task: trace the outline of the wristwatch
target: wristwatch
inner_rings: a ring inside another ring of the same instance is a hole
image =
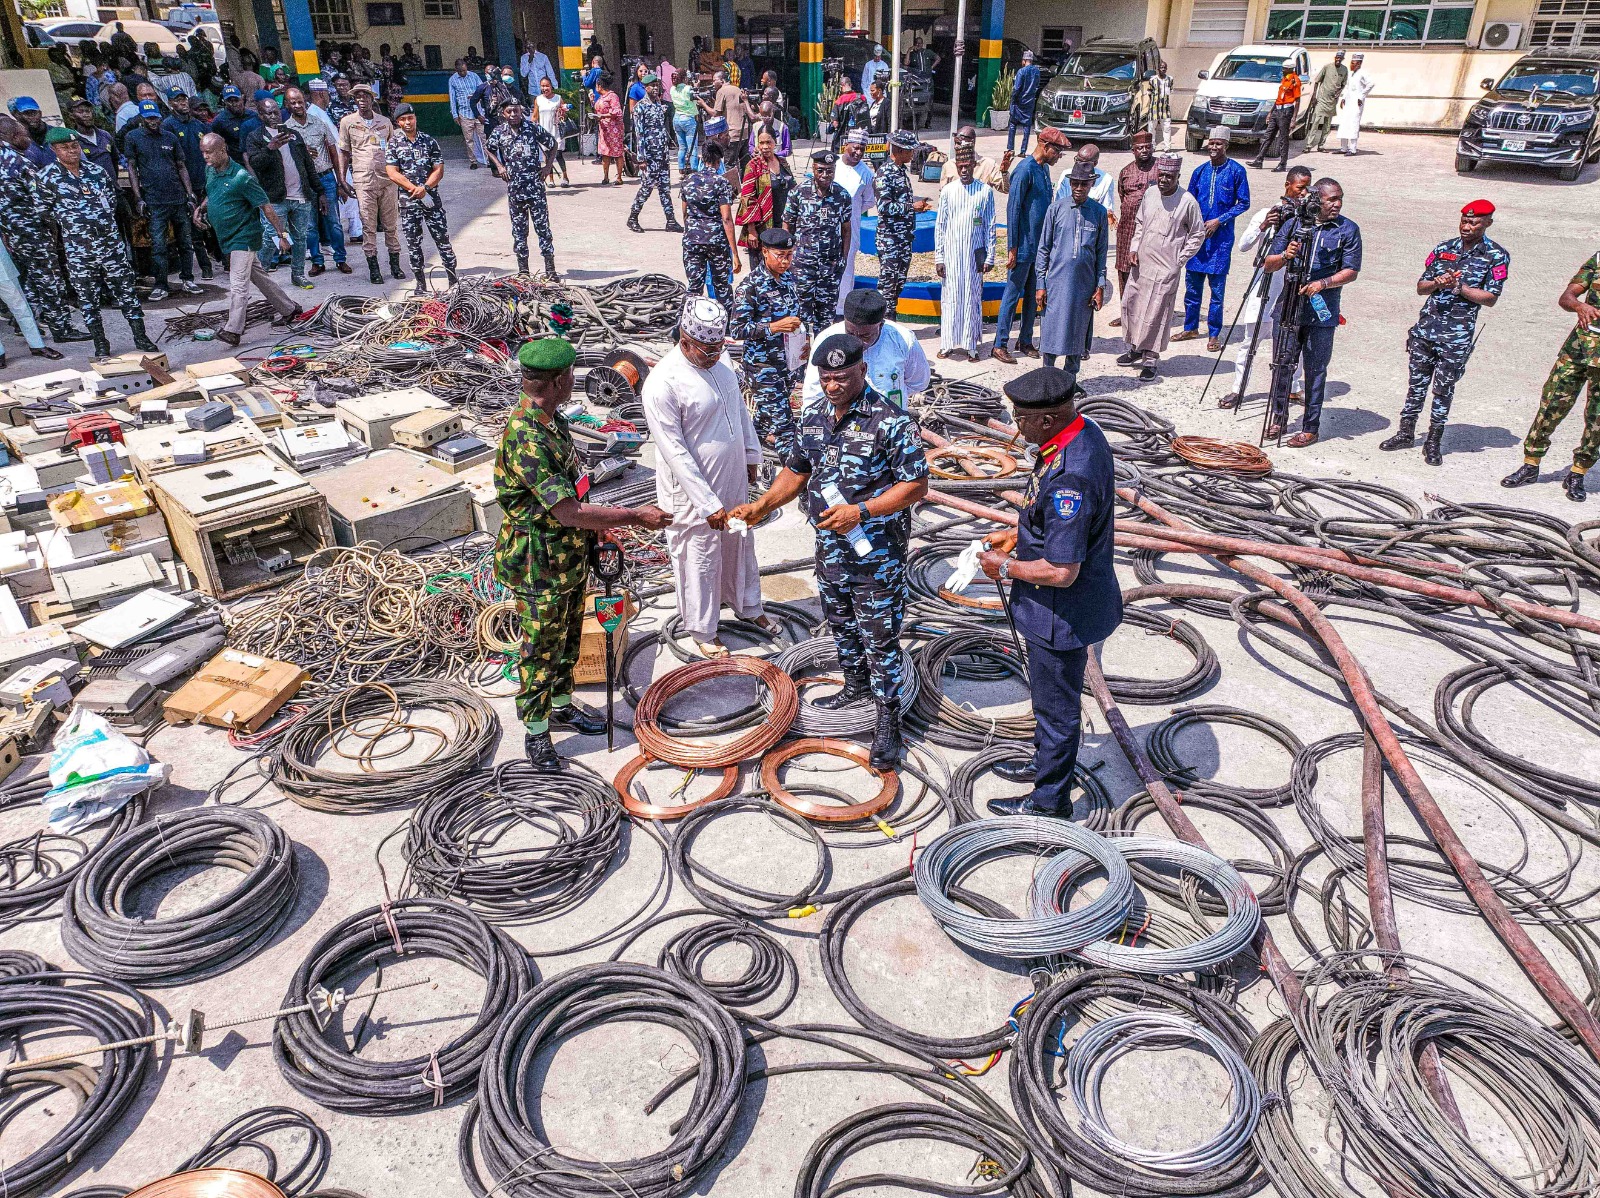
[[[1010,570],[1011,564],[1015,559],[1014,555],[1010,555],[1003,560],[999,568],[998,573],[999,579],[1007,582],[1011,581]]]
[[[865,502],[857,504],[860,522],[863,524],[871,518],[871,514],[866,503]]]

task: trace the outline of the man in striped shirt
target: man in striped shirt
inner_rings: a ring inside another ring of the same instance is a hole
[[[1281,156],[1276,171],[1284,173],[1287,169],[1292,129],[1302,91],[1302,82],[1291,60],[1285,60],[1282,69],[1282,79],[1272,111],[1269,115],[1266,130],[1258,147],[1258,153],[1252,164],[1256,168],[1262,168],[1266,157],[1272,152],[1272,148],[1281,137]]]

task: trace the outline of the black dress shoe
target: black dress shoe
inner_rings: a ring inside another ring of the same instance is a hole
[[[1070,819],[1070,812],[1041,808],[1033,806],[1030,795],[1016,798],[992,799],[987,802],[988,811],[997,816],[1034,816],[1052,818]]]
[[[995,774],[1005,780],[1018,783],[1033,783],[1036,779],[1036,767],[1033,759],[1003,761],[995,764],[992,769]]]
[[[31,348],[30,353],[34,356],[40,357],[50,360],[61,360],[64,356],[60,351],[48,346],[43,346],[36,348]]]
[[[552,709],[551,723],[570,728],[581,735],[592,736],[604,733],[606,729],[606,721],[604,715],[574,700],[568,705]]]
[[[1516,488],[1536,482],[1539,476],[1539,465],[1531,463],[1525,463],[1516,470],[1502,479],[1500,485],[1506,488]]]
[[[525,733],[525,755],[536,770],[547,773],[556,773],[563,772],[565,765],[555,748],[548,732],[536,734],[532,733]]]

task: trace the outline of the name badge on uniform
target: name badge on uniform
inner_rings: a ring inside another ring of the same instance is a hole
[[[1080,491],[1068,488],[1063,488],[1055,491],[1052,501],[1057,514],[1063,521],[1070,521],[1077,515],[1082,506],[1083,498]]]

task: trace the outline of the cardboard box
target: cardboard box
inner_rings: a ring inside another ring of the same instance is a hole
[[[605,633],[594,616],[593,595],[585,595],[586,614],[582,627],[579,657],[575,667],[574,680],[578,685],[603,684],[606,676]],[[619,679],[623,657],[627,649],[629,623],[638,610],[631,598],[626,604],[622,620],[613,637],[614,668]]]
[[[155,508],[146,491],[135,482],[120,479],[109,483],[95,485],[60,494],[51,499],[50,506],[56,525],[67,532],[82,532],[150,514]]]
[[[235,357],[229,356],[209,361],[188,364],[184,369],[191,380],[230,374],[246,375],[249,369]]]
[[[309,674],[298,666],[229,649],[220,652],[164,703],[163,716],[169,724],[197,722],[252,733],[262,727],[309,680]]]

